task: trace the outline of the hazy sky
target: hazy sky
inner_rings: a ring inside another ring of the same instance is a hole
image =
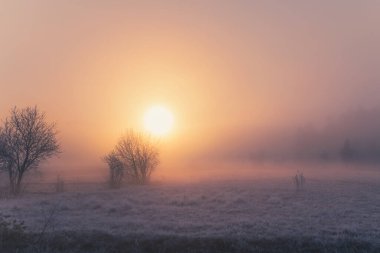
[[[67,0],[63,1],[43,0],[26,1],[0,0],[0,117],[4,118],[12,106],[36,105],[47,113],[48,119],[57,122],[64,153],[55,165],[59,167],[103,166],[100,157],[109,150],[123,131],[131,127],[141,129],[144,110],[157,103],[167,106],[175,115],[175,130],[165,141],[166,154],[191,152],[235,131],[245,131],[256,126],[295,126],[307,122],[318,123],[331,116],[359,106],[371,108],[379,106],[380,82],[380,1],[349,0],[335,1],[239,1],[203,0],[175,1]]]

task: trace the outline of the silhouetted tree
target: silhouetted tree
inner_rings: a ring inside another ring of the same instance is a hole
[[[109,164],[111,185],[117,186],[120,185],[121,179],[119,178],[124,178],[135,183],[144,184],[148,182],[153,171],[159,163],[159,155],[157,141],[148,134],[136,132],[130,129],[119,141],[112,152],[107,155],[104,159]]]
[[[5,171],[8,173],[10,184],[10,192],[13,194],[20,194],[22,180],[25,173],[30,170],[38,167],[41,162],[59,153],[59,145],[55,135],[57,134],[54,123],[46,123],[45,114],[40,112],[36,107],[29,107],[22,109],[15,108],[11,110],[9,118],[6,118],[0,131],[0,169]]]

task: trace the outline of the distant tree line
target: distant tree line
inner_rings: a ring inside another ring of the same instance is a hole
[[[305,126],[294,129],[285,128],[255,129],[250,132],[241,133],[229,140],[229,145],[219,145],[217,155],[226,159],[244,160],[248,159],[254,162],[273,161],[324,161],[328,162],[343,161],[349,163],[380,163],[380,108],[373,109],[359,109],[351,111],[329,120],[324,126],[316,127],[310,124]]]
[[[288,149],[277,148],[274,144],[272,147],[258,148],[254,148],[248,155],[249,159],[253,161],[269,161],[267,160],[278,161],[292,160],[297,161],[341,161],[345,162],[380,163],[380,140],[368,140],[357,138],[351,138],[347,137],[340,140],[341,141],[336,140],[334,145],[333,145],[327,141],[324,146],[319,139],[310,140],[307,142],[302,143],[298,142],[289,143],[286,145]]]
[[[297,161],[323,161],[327,162],[332,161],[355,162],[374,163],[380,163],[380,146],[377,141],[368,142],[352,141],[348,138],[341,140],[341,144],[333,148],[328,146],[319,148],[317,147],[311,148],[299,146],[297,148],[290,151],[284,151],[280,149],[273,148],[261,149],[253,151],[248,154],[249,159],[253,161],[284,161],[288,160]]]

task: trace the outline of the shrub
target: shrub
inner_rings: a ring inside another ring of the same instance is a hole
[[[119,186],[123,178],[133,183],[142,184],[148,183],[152,172],[159,163],[159,154],[156,140],[147,134],[136,132],[130,129],[119,141],[115,147],[114,150],[104,157],[104,159],[108,165],[110,170],[110,180],[111,186]]]
[[[11,220],[5,217],[4,215],[0,214],[0,249],[14,248],[18,248],[19,247],[23,244],[25,244],[26,232],[25,233],[26,227],[23,221],[19,221],[15,219],[11,219]]]

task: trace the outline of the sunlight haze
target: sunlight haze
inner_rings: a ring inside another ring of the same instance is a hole
[[[374,1],[191,1],[86,1],[52,1],[48,0],[22,1],[0,0],[0,112],[3,119],[13,106],[36,105],[47,114],[48,119],[56,122],[63,151],[61,155],[44,166],[55,168],[59,171],[67,170],[81,171],[106,168],[101,158],[128,128],[144,129],[143,119],[147,109],[154,105],[164,104],[175,118],[174,130],[166,135],[161,169],[177,171],[175,163],[185,167],[208,154],[245,143],[252,136],[265,136],[270,133],[307,126],[323,127],[330,120],[356,109],[371,110],[379,107],[380,73],[377,69],[380,63],[380,1]],[[168,129],[152,129],[149,122],[150,132],[166,132]]]

